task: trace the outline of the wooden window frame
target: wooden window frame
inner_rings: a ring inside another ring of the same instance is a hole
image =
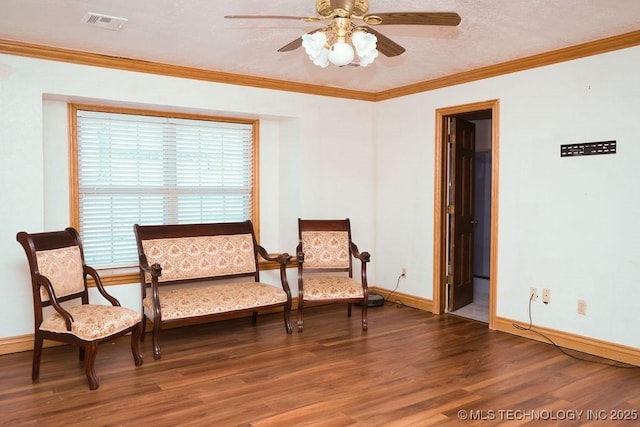
[[[253,127],[252,191],[251,198],[252,221],[256,237],[259,241],[260,232],[259,193],[259,121],[252,119],[234,118],[181,112],[131,108],[111,106],[74,103],[68,103],[69,137],[70,215],[70,224],[78,230],[80,226],[79,178],[78,161],[77,114],[78,110],[84,110],[120,114],[144,115],[183,119],[214,121],[249,124]],[[98,270],[104,285],[129,284],[139,282],[139,269],[136,265],[131,267],[115,268],[104,268]]]

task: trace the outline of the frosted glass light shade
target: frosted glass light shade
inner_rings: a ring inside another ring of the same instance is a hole
[[[376,49],[377,43],[377,37],[373,34],[367,33],[363,31],[354,31],[352,35],[351,40],[356,50],[357,55],[360,57],[364,57],[369,55]]]
[[[327,67],[329,63],[328,56],[328,49],[326,48],[327,38],[326,33],[319,31],[312,34],[306,34],[302,36],[302,45],[310,60],[312,60],[314,64],[323,68]]]
[[[376,48],[377,44],[377,38],[375,35],[361,31],[354,31],[352,35],[351,40],[355,48],[357,54],[360,59],[358,64],[362,67],[365,67],[373,62],[378,55],[378,52]]]
[[[330,36],[323,29],[312,34],[306,34],[301,37],[302,42],[301,44],[310,59],[314,64],[323,68],[327,67],[330,62],[337,66],[343,66],[351,64],[356,56],[358,57],[358,65],[365,67],[373,62],[377,57],[379,53],[377,49],[377,37],[373,34],[368,33],[362,29],[357,29],[349,36],[340,38],[328,48],[327,44]],[[330,38],[334,39],[336,35],[332,34]]]
[[[347,65],[353,61],[354,55],[354,50],[352,46],[347,43],[343,41],[338,41],[332,45],[329,49],[328,56],[329,61],[333,64],[338,66],[342,66]]]
[[[372,51],[369,55],[361,57],[360,58],[359,64],[361,67],[365,67],[372,63],[377,58],[379,53],[377,49]]]
[[[321,50],[325,46],[327,42],[327,37],[325,33],[321,31],[318,31],[312,34],[306,34],[301,37],[302,41],[302,45],[307,53],[307,54],[311,55],[311,53]]]
[[[326,68],[329,64],[329,59],[328,57],[329,51],[328,49],[323,47],[321,51],[319,53],[315,58],[312,58],[314,65],[321,66],[319,67]]]

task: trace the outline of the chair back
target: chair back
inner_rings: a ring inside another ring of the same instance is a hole
[[[48,292],[52,291],[56,301],[61,302],[77,298],[81,298],[84,304],[88,303],[88,293],[85,280],[83,250],[77,231],[71,227],[61,231],[46,232],[30,234],[22,231],[17,234],[17,239],[24,249],[27,257],[31,275],[34,309],[36,313],[36,320],[42,319],[42,307],[51,305],[51,298]],[[37,320],[36,325],[40,324]]]
[[[297,252],[303,254],[302,270],[312,272],[347,272],[352,278],[352,257],[350,219],[338,220],[308,220],[298,219],[299,241]]]

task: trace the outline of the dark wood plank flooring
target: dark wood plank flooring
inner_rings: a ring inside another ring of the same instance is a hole
[[[640,407],[640,369],[609,366],[612,362],[577,353],[600,363],[581,361],[565,355],[551,345],[489,330],[485,324],[449,315],[439,316],[394,304],[369,309],[369,332],[361,332],[358,308],[348,320],[345,305],[314,307],[305,312],[305,333],[286,335],[280,314],[261,315],[255,328],[248,317],[162,331],[162,361],[153,360],[150,337],[143,344],[144,366],[134,367],[126,337],[100,347],[95,365],[101,388],[90,392],[75,347],[44,348],[39,383],[30,382],[31,351],[0,356],[0,425],[41,426],[315,426],[535,425],[632,425],[638,421],[614,421],[616,415],[637,420]]]

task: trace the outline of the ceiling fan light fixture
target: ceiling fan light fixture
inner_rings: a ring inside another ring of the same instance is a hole
[[[366,31],[357,29],[352,33],[351,37],[351,41],[359,57],[366,57],[372,54],[376,50],[377,44],[377,37],[373,34],[367,33]]]
[[[377,49],[375,49],[368,55],[364,56],[360,56],[359,63],[357,64],[361,67],[365,67],[374,62],[374,61],[378,56],[379,53]]]
[[[342,40],[338,40],[337,42],[332,45],[329,49],[328,56],[329,61],[333,64],[337,66],[344,66],[350,64],[353,60],[355,55],[353,47],[348,43]]]
[[[326,68],[329,64],[329,50],[325,48],[323,48],[312,60],[314,64],[323,68]]]
[[[329,52],[326,47],[327,43],[327,35],[322,31],[318,31],[312,34],[306,34],[301,37],[302,41],[302,46],[309,57],[310,60],[314,62],[314,64],[323,68],[327,67],[329,62],[328,56]]]
[[[361,67],[365,67],[373,62],[377,57],[379,53],[377,49],[377,37],[373,34],[368,33],[361,29],[357,29],[352,32],[351,41],[359,58],[359,64]]]
[[[379,53],[377,49],[377,37],[373,34],[369,33],[362,29],[354,29],[351,34],[341,35],[336,35],[330,28],[321,31],[317,31],[311,34],[306,34],[301,37],[303,47],[310,60],[316,65],[325,68],[331,63],[337,66],[343,66],[352,64],[357,54],[358,60],[357,66],[365,67],[373,62],[377,57]]]
[[[339,66],[351,65],[365,67],[372,63],[381,53],[387,57],[394,57],[403,54],[406,49],[381,33],[367,26],[358,26],[355,22],[361,21],[368,25],[424,25],[457,26],[462,20],[456,12],[388,12],[368,15],[369,0],[315,0],[317,16],[257,15],[228,15],[224,18],[243,19],[286,19],[301,20],[305,22],[315,22],[323,20],[332,20],[326,26],[306,34],[279,48],[277,52],[290,52],[302,46],[315,65],[327,68],[329,62]],[[357,62],[350,62],[357,56]]]

